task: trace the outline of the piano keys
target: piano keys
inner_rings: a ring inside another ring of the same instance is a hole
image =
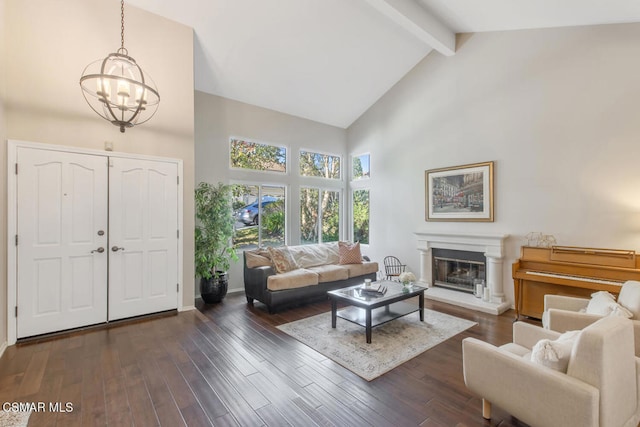
[[[615,295],[619,293],[623,283],[628,280],[640,280],[640,257],[636,256],[635,251],[610,249],[602,249],[562,246],[554,246],[550,248],[531,247],[523,246],[521,250],[521,257],[512,266],[516,315],[516,321],[521,315],[541,319],[544,308],[544,294],[553,294],[583,297],[589,297],[593,292],[608,291]]]

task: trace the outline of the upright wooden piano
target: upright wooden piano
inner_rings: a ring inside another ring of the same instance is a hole
[[[586,297],[597,291],[608,291],[615,295],[619,294],[622,283],[628,280],[640,280],[640,259],[633,250],[600,249],[565,246],[554,246],[550,248],[532,247],[522,246],[521,257],[512,265],[512,276],[514,280],[514,292],[517,321],[521,315],[541,319],[544,308],[544,294],[553,294]]]

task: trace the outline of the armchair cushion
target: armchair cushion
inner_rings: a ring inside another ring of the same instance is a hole
[[[622,287],[620,293],[618,297],[618,303],[630,311],[633,315],[632,319],[640,320],[640,282],[634,281],[627,281]]]

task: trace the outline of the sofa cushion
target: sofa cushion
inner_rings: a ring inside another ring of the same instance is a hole
[[[284,273],[299,268],[295,260],[292,256],[290,252],[288,247],[284,246],[276,248],[272,247],[269,247],[268,250],[273,266],[277,273]]]
[[[345,242],[338,242],[339,252],[339,264],[343,265],[354,264],[362,264],[362,257],[359,242],[352,244]]]
[[[352,264],[340,265],[349,271],[349,278],[354,277],[360,276],[368,274],[375,273],[378,271],[378,262],[373,262],[366,261],[359,264]]]
[[[329,264],[339,264],[339,255],[337,242],[332,242],[330,243],[315,244],[292,246],[289,247],[291,254],[301,268],[306,268]]]
[[[313,285],[317,285],[319,282],[318,274],[315,273],[306,269],[296,269],[291,271],[279,274],[269,276],[267,279],[267,288],[272,291],[276,291],[303,287]]]
[[[246,264],[248,268],[254,268],[264,266],[272,266],[272,264],[268,250],[263,248],[259,248],[254,250],[247,250],[243,253],[245,253]]]
[[[318,279],[320,283],[336,281],[341,280],[345,280],[349,278],[349,270],[343,266],[329,264],[327,265],[322,265],[313,267],[309,267],[308,270],[313,272],[318,275]]]

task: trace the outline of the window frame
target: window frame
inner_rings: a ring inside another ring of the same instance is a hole
[[[300,148],[298,151],[298,176],[303,179],[310,179],[321,180],[327,182],[344,182],[344,160],[342,155],[334,153],[318,150],[312,149]],[[320,176],[316,176],[302,175],[301,166],[301,158],[303,152],[327,156],[337,157],[340,163],[339,168],[339,178],[327,178]]]
[[[338,236],[336,242],[342,240],[344,233],[344,192],[342,188],[338,188],[308,185],[301,184],[299,187],[298,205],[300,210],[302,209],[302,204],[300,199],[304,189],[314,190],[318,190],[318,209],[317,214],[319,219],[317,232],[318,236],[318,240],[317,244],[328,243],[323,241],[322,224],[323,225],[321,200],[323,191],[338,192],[338,227],[339,225]],[[315,244],[313,243],[306,243],[302,241],[302,233],[300,229],[298,231],[300,244]],[[299,210],[298,215],[301,216],[301,212]]]
[[[289,211],[289,201],[290,193],[288,184],[273,182],[267,182],[249,181],[232,179],[230,181],[230,185],[234,185],[252,187],[258,187],[258,192],[256,201],[260,201],[264,195],[263,191],[263,187],[277,187],[283,189],[284,197],[284,211],[285,215],[284,220],[284,234],[281,247],[288,245],[288,239],[289,235],[288,231],[289,217],[288,213]],[[259,221],[258,228],[258,238],[257,247],[266,247],[263,245],[262,232],[262,221]],[[262,216],[262,204],[258,202],[258,215]],[[255,248],[234,248],[239,251],[250,250]],[[235,235],[237,229],[234,229],[234,239]],[[262,173],[267,171],[258,171]]]
[[[354,212],[355,212],[354,206],[355,200],[355,192],[360,191],[368,191],[368,219],[369,223],[368,242],[364,243],[360,242],[362,246],[363,245],[371,245],[371,196],[372,192],[370,187],[358,187],[356,188],[352,188],[350,192],[350,237],[352,241],[356,242],[355,229],[356,229],[355,224]]]
[[[371,156],[370,152],[363,152],[365,153],[351,155],[350,170],[350,182],[354,182],[371,179]],[[369,158],[369,173],[368,175],[364,175],[360,177],[355,177],[354,172],[354,160],[357,158],[363,157],[364,156],[368,156]]]
[[[291,149],[286,145],[273,143],[250,138],[246,138],[232,135],[228,139],[228,154],[229,152],[228,162],[229,170],[234,171],[267,174],[271,174],[277,176],[286,176],[290,175],[290,162],[291,164],[290,155]],[[232,164],[232,141],[241,141],[250,143],[264,145],[284,149],[285,151],[285,160],[284,164],[285,170],[284,172],[273,170],[266,170],[256,169],[237,167]]]

